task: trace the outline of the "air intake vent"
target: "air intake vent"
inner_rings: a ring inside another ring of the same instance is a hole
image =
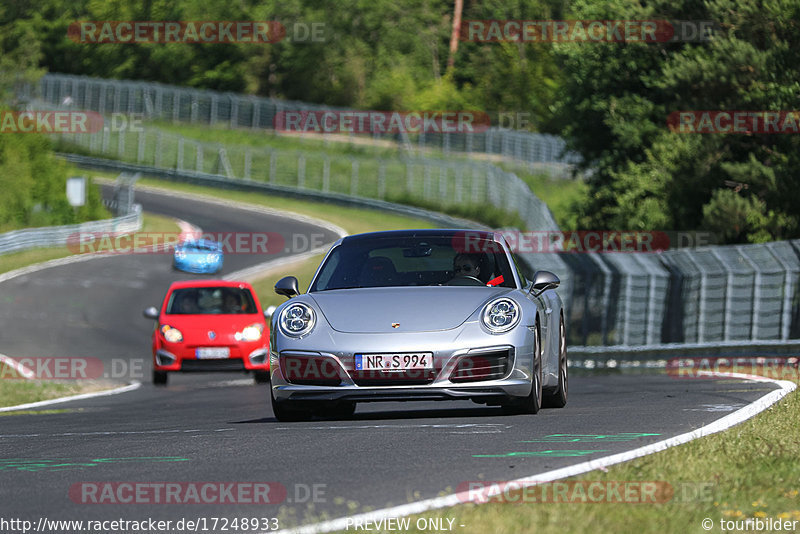
[[[471,354],[463,356],[460,358],[454,370],[451,374],[450,381],[459,383],[500,379],[507,374],[509,368],[511,348],[499,351]]]
[[[311,356],[287,355],[280,358],[281,370],[283,375],[289,383],[299,385],[337,386],[341,384],[342,380],[342,373],[341,368],[335,360],[329,357],[319,356]]]

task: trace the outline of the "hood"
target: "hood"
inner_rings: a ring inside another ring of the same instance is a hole
[[[479,308],[489,300],[512,291],[508,288],[470,287],[410,287],[368,288],[324,291],[308,294],[334,330],[349,333],[379,333],[437,331],[452,329],[462,324]],[[392,327],[392,323],[400,323],[396,329]]]

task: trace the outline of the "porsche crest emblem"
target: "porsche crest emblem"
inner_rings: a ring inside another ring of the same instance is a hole
[[[391,324],[392,328],[398,328],[400,325],[400,323],[393,323]]]

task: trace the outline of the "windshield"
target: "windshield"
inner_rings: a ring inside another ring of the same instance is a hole
[[[178,245],[177,249],[186,252],[216,252],[220,249],[217,243],[209,242],[196,242],[188,241]]]
[[[486,286],[515,287],[513,275],[506,256],[499,244],[487,241],[484,246],[474,246],[468,254],[452,237],[399,237],[347,240],[333,250],[326,259],[309,291],[319,291],[356,288],[453,285],[458,286]]]
[[[166,314],[179,314],[183,315],[198,314],[256,314],[257,310],[251,293],[247,288],[227,287],[200,287],[196,288],[184,288],[174,290],[170,296],[166,309]]]

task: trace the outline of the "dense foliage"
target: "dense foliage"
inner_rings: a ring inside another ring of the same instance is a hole
[[[573,6],[577,17],[591,19],[682,19],[715,21],[719,28],[707,42],[639,44],[558,45],[557,50],[566,77],[557,115],[564,136],[595,170],[586,202],[578,207],[583,227],[646,229],[707,229],[726,242],[756,242],[799,236],[800,174],[800,134],[707,134],[673,133],[667,126],[667,117],[673,112],[687,110],[729,110],[762,111],[797,110],[800,93],[800,4],[795,0],[706,0],[658,0],[642,5],[622,0],[580,0]]]

